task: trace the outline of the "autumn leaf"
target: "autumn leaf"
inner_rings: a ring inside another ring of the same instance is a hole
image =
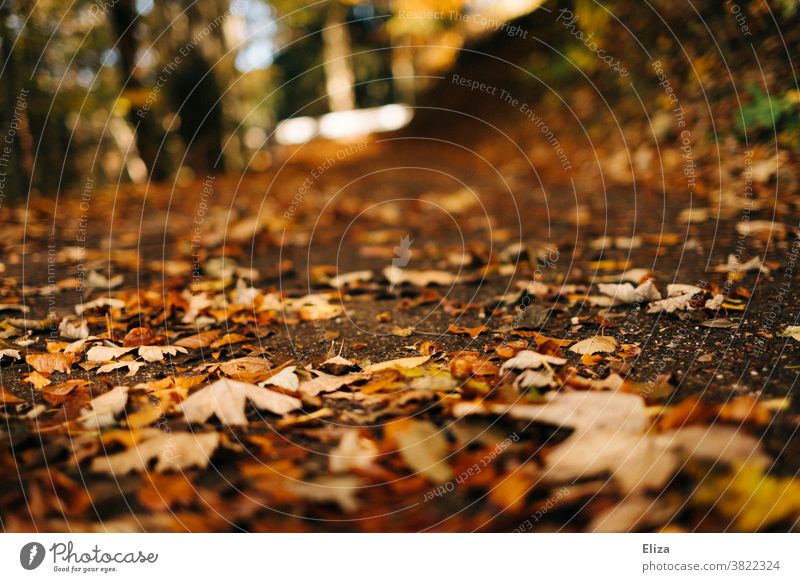
[[[177,410],[183,413],[187,423],[202,423],[214,415],[224,425],[246,425],[248,421],[245,415],[245,405],[248,400],[257,408],[261,410],[267,410],[275,414],[283,415],[302,406],[299,399],[258,386],[226,378],[221,378],[215,382],[198,390],[177,406]]]
[[[128,451],[93,459],[90,471],[121,476],[134,471],[146,471],[151,460],[156,459],[155,472],[180,471],[192,467],[206,468],[211,456],[218,446],[220,439],[219,434],[215,432],[200,433],[196,432],[162,432],[157,429],[149,429],[144,440],[135,444]]]
[[[125,386],[117,386],[111,390],[93,399],[90,404],[92,409],[84,410],[83,423],[88,428],[109,426],[115,422],[115,416],[123,411],[128,399],[128,393],[129,387]]]
[[[74,354],[62,353],[47,353],[29,354],[26,358],[26,362],[38,372],[45,374],[49,374],[56,372],[69,373],[72,365],[76,358]]]
[[[604,353],[614,352],[618,347],[618,343],[616,339],[608,336],[595,336],[581,341],[575,344],[568,349],[573,352],[584,355],[592,355],[599,352]]]
[[[221,334],[221,330],[209,330],[211,331],[204,332],[183,338],[173,343],[175,346],[193,349],[197,349],[210,346]]]
[[[452,324],[448,327],[448,331],[455,334],[464,334],[468,335],[473,339],[477,338],[481,334],[491,330],[489,328],[482,325],[470,328]]]
[[[0,406],[13,405],[19,404],[25,402],[25,400],[19,398],[9,392],[7,392],[4,388],[0,387]]]
[[[427,478],[431,481],[438,484],[444,483],[453,477],[453,472],[446,460],[449,450],[448,442],[441,430],[431,422],[407,419],[388,424],[384,429],[389,437],[396,443],[400,455],[409,468]]]

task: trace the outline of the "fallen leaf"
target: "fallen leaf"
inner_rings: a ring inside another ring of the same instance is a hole
[[[716,318],[702,321],[700,325],[705,327],[726,329],[738,327],[738,324],[734,322],[727,318]]]
[[[368,270],[363,270],[339,275],[330,279],[328,283],[331,287],[338,288],[345,287],[353,283],[369,281],[373,275],[372,271]]]
[[[82,339],[86,338],[91,334],[86,319],[80,318],[64,317],[59,324],[59,333],[63,338],[70,339]]]
[[[789,337],[797,341],[800,341],[800,326],[787,326],[779,335],[782,337]]]
[[[364,469],[370,466],[378,455],[379,451],[377,444],[373,441],[365,437],[360,436],[358,429],[349,429],[344,434],[336,447],[330,452],[329,465],[330,471],[334,473],[347,472],[356,469]]]
[[[352,512],[358,509],[357,493],[360,489],[360,481],[353,475],[333,475],[320,477],[313,481],[299,482],[293,482],[289,487],[292,492],[299,497],[310,501],[325,503],[329,502],[336,503],[344,512]]]
[[[425,287],[429,285],[446,286],[453,285],[457,280],[457,276],[447,271],[429,270],[422,271],[416,270],[405,270],[393,265],[386,267],[383,271],[383,275],[392,286],[398,286],[406,283],[418,287]]]
[[[210,346],[221,334],[221,330],[212,330],[183,338],[173,343],[174,346],[196,349]]]
[[[120,476],[135,471],[146,471],[150,462],[156,458],[155,472],[161,472],[169,470],[180,471],[192,467],[206,468],[211,456],[218,446],[220,438],[217,432],[200,433],[196,432],[162,432],[156,429],[150,429],[145,439],[124,452],[93,459],[90,471]]]
[[[13,405],[19,404],[25,402],[25,400],[19,398],[9,392],[7,392],[4,388],[0,387],[0,406]]]
[[[24,378],[24,381],[31,384],[36,388],[41,389],[50,384],[51,384],[50,379],[36,371],[29,374]]]
[[[415,368],[424,364],[430,359],[430,355],[424,355],[415,357],[401,358],[382,362],[370,365],[364,368],[364,372],[371,373],[390,368],[407,369]]]
[[[187,423],[202,423],[214,415],[224,425],[246,425],[245,406],[247,400],[251,401],[254,406],[261,410],[267,410],[280,416],[303,406],[299,399],[258,386],[226,378],[221,378],[215,382],[198,390],[177,406],[178,410],[183,413]]]
[[[482,325],[471,328],[451,324],[448,328],[448,331],[455,334],[464,334],[468,335],[473,339],[477,338],[481,334],[491,330],[487,327]]]
[[[106,374],[122,368],[128,368],[128,372],[125,376],[132,376],[136,374],[140,368],[146,365],[145,363],[132,360],[123,360],[125,361],[113,362],[100,367],[95,371],[99,374]]]
[[[156,340],[156,336],[150,328],[142,327],[135,327],[127,333],[123,340],[123,347],[136,347],[150,345]]]
[[[449,449],[448,444],[443,432],[435,425],[428,421],[419,421],[407,419],[390,423],[383,428],[388,437],[396,443],[400,455],[409,468],[427,478],[434,483],[440,484],[446,482],[454,476],[452,470],[446,461]]]
[[[614,284],[601,283],[598,286],[599,291],[611,298],[611,306],[649,302],[660,300],[661,296],[656,288],[652,279],[647,279],[645,282],[634,288],[630,283]]]
[[[162,361],[167,354],[174,356],[178,353],[188,353],[187,349],[179,346],[165,346],[143,345],[138,349],[138,355],[148,362],[153,362]]]
[[[76,359],[75,354],[65,353],[39,353],[37,354],[29,354],[26,358],[26,362],[38,372],[45,374],[49,374],[56,372],[69,373],[72,365]]]
[[[615,338],[608,336],[594,336],[576,343],[568,349],[572,352],[584,355],[592,355],[596,353],[610,353],[616,351],[619,345]]]
[[[85,409],[83,412],[83,424],[88,428],[101,428],[115,423],[115,416],[123,411],[128,399],[129,386],[116,386],[115,388],[93,399],[90,403],[91,409]]]
[[[322,393],[332,392],[350,384],[366,379],[370,375],[362,373],[353,373],[343,376],[338,376],[317,372],[313,379],[301,382],[298,389],[303,395],[312,397]]]
[[[299,380],[295,372],[296,368],[295,366],[288,366],[276,374],[259,383],[260,386],[274,386],[295,392],[299,389]]]
[[[107,362],[122,356],[136,348],[132,347],[127,347],[105,346],[93,346],[87,351],[86,356],[87,361],[92,362]]]
[[[524,350],[519,352],[512,358],[506,361],[503,365],[501,369],[505,371],[513,369],[520,369],[524,370],[531,369],[537,369],[545,365],[561,366],[567,363],[566,359],[549,355],[545,355],[531,350]]]

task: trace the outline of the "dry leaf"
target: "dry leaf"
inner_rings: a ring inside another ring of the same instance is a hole
[[[345,432],[336,448],[333,449],[330,454],[329,465],[331,472],[335,473],[342,472],[346,472],[355,469],[363,469],[369,467],[377,456],[379,452],[377,444],[373,441],[365,437],[360,436],[358,429],[350,429]]]
[[[7,392],[4,388],[0,387],[0,406],[13,405],[19,404],[25,402],[25,400],[19,398],[9,392]]]
[[[162,361],[167,354],[174,356],[178,353],[188,353],[187,349],[179,346],[164,346],[142,345],[138,350],[138,355],[148,362],[153,362]]]
[[[592,355],[599,352],[604,353],[614,352],[618,346],[617,340],[608,336],[595,336],[581,341],[575,344],[568,349],[573,352],[584,355]]]
[[[447,271],[427,270],[423,271],[409,270],[405,270],[393,265],[387,267],[383,270],[383,274],[392,286],[397,286],[406,283],[419,287],[425,287],[429,285],[448,286],[453,284],[457,281],[457,277],[453,274]]]
[[[214,415],[224,425],[246,425],[248,421],[245,415],[245,405],[247,400],[251,401],[254,406],[261,410],[267,410],[280,416],[303,406],[299,399],[258,386],[226,378],[221,378],[215,382],[197,391],[177,406],[178,410],[183,413],[187,422],[192,423],[202,423]]]
[[[169,470],[180,471],[194,466],[204,468],[208,465],[211,456],[218,446],[220,438],[217,432],[200,433],[196,432],[162,432],[156,429],[149,429],[145,439],[124,452],[94,459],[91,466],[91,471],[121,476],[134,471],[146,471],[151,460],[157,459],[155,470],[161,472]]]
[[[72,365],[76,359],[75,354],[65,353],[57,353],[49,353],[29,354],[26,358],[26,362],[38,372],[45,374],[49,374],[56,372],[69,373]]]
[[[537,369],[545,365],[561,366],[567,363],[566,359],[549,355],[545,355],[531,350],[524,350],[519,352],[512,358],[506,361],[501,368],[504,371],[515,369],[522,370],[533,369]]]
[[[133,347],[120,347],[103,345],[105,346],[94,346],[90,348],[86,354],[87,361],[92,362],[108,362],[128,353],[136,348]]]
[[[210,346],[221,334],[221,330],[212,330],[183,338],[173,343],[174,346],[196,349]]]
[[[260,386],[274,386],[295,392],[299,389],[299,380],[295,372],[296,368],[295,366],[288,366],[276,374],[259,383]]]
[[[115,416],[123,410],[127,402],[129,386],[118,386],[107,392],[93,399],[90,404],[92,409],[83,411],[83,424],[88,428],[98,428],[108,426],[115,423]]]
[[[610,297],[612,306],[619,305],[641,303],[655,301],[661,299],[661,295],[656,288],[652,279],[648,279],[643,283],[634,288],[630,283],[616,284],[599,284],[598,288],[601,293]]]
[[[429,355],[415,357],[401,358],[382,362],[370,365],[363,369],[368,373],[373,373],[390,368],[409,369],[415,368],[424,364],[431,359]]]
[[[443,432],[431,422],[406,419],[389,424],[384,429],[389,437],[397,444],[399,453],[409,468],[427,478],[431,481],[438,484],[444,483],[453,477],[453,473],[446,460],[449,451],[449,447]]]
[[[299,386],[299,390],[303,395],[312,397],[322,393],[332,392],[355,382],[363,380],[369,377],[368,374],[360,373],[353,373],[343,376],[337,376],[326,374],[318,371],[315,378],[301,382]]]
[[[464,334],[468,335],[473,339],[477,338],[481,334],[485,332],[490,331],[490,328],[482,325],[470,328],[461,326],[453,325],[448,326],[448,331],[455,334]]]

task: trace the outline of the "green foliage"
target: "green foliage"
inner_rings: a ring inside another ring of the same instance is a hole
[[[782,141],[786,140],[797,143],[800,136],[800,103],[795,92],[789,91],[781,93],[769,94],[756,84],[748,87],[747,95],[749,99],[741,108],[740,113],[737,117],[737,131],[741,137],[747,136],[753,138],[771,137],[775,136]]]

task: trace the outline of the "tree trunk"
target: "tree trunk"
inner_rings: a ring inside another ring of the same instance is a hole
[[[166,152],[163,146],[164,134],[159,128],[158,120],[154,118],[155,112],[151,110],[144,111],[143,115],[139,114],[139,108],[144,102],[144,87],[136,72],[136,61],[138,49],[138,41],[135,35],[137,13],[134,0],[120,0],[113,5],[109,14],[117,40],[117,47],[119,51],[122,77],[122,92],[132,104],[126,118],[135,131],[135,139],[138,153],[145,165],[151,178],[155,180],[165,180],[169,175]]]

